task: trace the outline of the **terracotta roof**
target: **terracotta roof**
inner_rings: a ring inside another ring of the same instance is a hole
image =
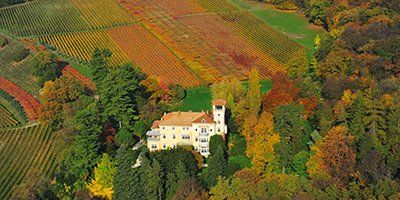
[[[191,126],[193,122],[194,123],[200,123],[204,119],[206,124],[207,123],[215,123],[209,114],[204,112],[172,112],[164,115],[161,120],[157,125],[158,126],[172,126],[170,125],[179,126]]]
[[[206,113],[205,113],[192,122],[193,123],[215,123],[211,116]]]
[[[151,127],[151,129],[154,129],[159,128],[159,123],[162,121],[158,120],[155,120],[157,121],[154,121]]]
[[[213,105],[219,106],[223,106],[227,104],[227,101],[222,99],[217,99],[213,101],[212,104]]]

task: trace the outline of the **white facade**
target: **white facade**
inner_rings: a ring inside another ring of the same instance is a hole
[[[165,114],[161,120],[153,122],[152,130],[147,132],[147,145],[150,151],[162,150],[184,145],[190,145],[202,155],[207,157],[209,154],[209,145],[210,137],[217,134],[224,136],[227,132],[227,127],[225,123],[225,112],[226,108],[223,100],[219,100],[218,102],[213,101],[220,104],[217,105],[213,104],[213,116],[209,115],[208,112],[176,112]]]

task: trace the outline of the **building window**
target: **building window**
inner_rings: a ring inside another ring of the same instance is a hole
[[[197,132],[198,130],[196,127],[195,131]]]
[[[172,130],[175,130],[175,127],[172,127]]]
[[[176,137],[174,133],[173,135],[173,139],[177,138]]]
[[[212,129],[210,129],[210,132],[212,132]]]
[[[166,148],[166,144],[163,144],[163,148],[165,149]]]
[[[190,136],[188,135],[182,135],[182,139],[190,139]]]
[[[206,128],[201,128],[201,133],[206,133],[207,132]]]
[[[162,127],[163,130],[165,130],[165,127]]]
[[[166,137],[165,133],[163,136],[164,140]]]
[[[216,114],[219,116],[220,116],[220,114]]]
[[[218,128],[218,132],[221,132],[220,128]]]
[[[206,139],[201,139],[201,142],[205,143],[203,142],[208,142],[208,140]]]
[[[218,121],[218,125],[219,124],[222,122]]]
[[[201,149],[201,153],[207,153],[209,151],[206,149]]]
[[[201,122],[204,123],[207,121],[204,119],[202,119]]]
[[[195,139],[196,143],[198,140],[197,136]]]
[[[157,145],[156,144],[152,144],[151,147],[153,149],[157,148]]]

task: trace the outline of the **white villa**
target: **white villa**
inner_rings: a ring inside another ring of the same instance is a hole
[[[212,106],[213,110],[212,115],[207,112],[179,112],[165,113],[161,120],[154,121],[150,131],[146,132],[147,138],[147,146],[151,152],[152,151],[173,148],[180,145],[191,145],[203,156],[207,157],[209,154],[209,143],[210,137],[217,134],[224,136],[227,134],[227,126],[225,122],[226,101],[220,99],[212,102]]]

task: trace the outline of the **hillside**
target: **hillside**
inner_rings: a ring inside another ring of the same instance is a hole
[[[56,136],[48,125],[30,125],[25,127],[10,129],[0,129],[0,199],[7,199],[10,197],[13,187],[23,181],[26,174],[31,170],[37,170],[48,178],[52,177],[54,171],[57,165],[55,161],[57,154],[54,150],[54,139]]]
[[[190,87],[209,84],[221,79],[236,77],[244,80],[252,67],[259,69],[262,78],[266,79],[276,73],[286,70],[286,66],[292,61],[294,55],[305,51],[304,47],[293,41],[289,37],[266,24],[246,10],[240,10],[226,0],[211,1],[207,0],[196,1],[190,0],[179,6],[183,2],[177,0],[161,3],[154,1],[124,1],[118,2],[101,0],[93,1],[63,0],[51,1],[44,0],[32,2],[0,10],[0,28],[19,37],[27,37],[44,44],[51,49],[55,50],[65,57],[80,63],[87,64],[95,47],[111,49],[114,55],[110,59],[115,66],[131,62],[151,76],[159,77],[164,82]]]

